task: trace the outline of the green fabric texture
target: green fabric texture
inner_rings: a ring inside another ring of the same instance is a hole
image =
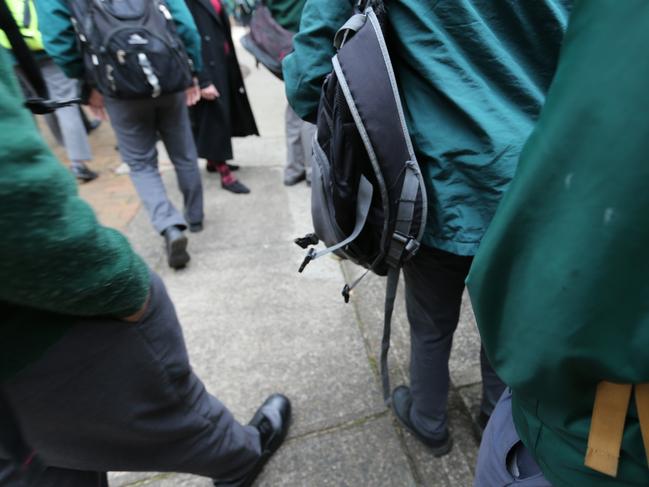
[[[84,65],[77,43],[75,32],[70,19],[70,11],[67,0],[35,0],[46,51],[67,76],[74,79],[84,79]],[[201,40],[194,21],[184,0],[165,0],[176,25],[177,32],[194,64],[194,68],[198,72],[202,71]]]
[[[531,132],[552,78],[572,1],[566,0],[441,0],[433,3],[416,0],[386,0],[389,22],[387,34],[390,52],[398,80],[407,123],[426,182],[429,200],[429,213],[424,244],[460,255],[474,255],[499,202],[513,175],[522,145]],[[335,32],[352,14],[352,1],[306,0],[300,30],[294,40],[295,52],[284,60],[284,76],[289,102],[301,117],[311,117],[316,111],[323,79],[331,71],[332,43]]]
[[[299,30],[301,15],[306,0],[265,0],[265,4],[269,9],[276,22],[284,28],[295,33]]]
[[[634,405],[630,409],[626,424],[617,480],[583,467],[597,382],[604,380],[621,383],[649,382],[649,261],[645,256],[649,240],[649,190],[649,119],[645,109],[649,104],[649,56],[649,3],[645,0],[582,0],[576,3],[564,44],[558,70],[539,121],[522,154],[515,177],[483,241],[467,281],[485,349],[498,375],[512,388],[515,425],[525,445],[530,448],[550,482],[557,487],[649,486],[649,471]]]
[[[109,316],[121,317],[133,314],[144,304],[149,288],[148,268],[120,233],[99,225],[92,210],[78,195],[74,178],[56,159],[43,142],[29,113],[21,104],[22,97],[6,52],[0,48],[0,189],[0,236],[0,310],[2,317],[0,324],[0,379],[4,379],[37,357],[60,336],[76,317]]]

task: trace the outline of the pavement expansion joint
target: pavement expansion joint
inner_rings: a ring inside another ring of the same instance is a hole
[[[382,418],[390,414],[390,410],[386,409],[382,411],[339,423],[334,425],[315,430],[310,431],[294,436],[288,438],[286,443],[291,443],[297,441],[311,438],[315,438],[340,431],[345,431],[359,427],[371,422]]]

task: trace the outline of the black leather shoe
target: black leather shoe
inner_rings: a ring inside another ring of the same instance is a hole
[[[186,250],[188,241],[182,230],[175,226],[171,226],[164,231],[163,234],[165,241],[165,245],[168,261],[168,265],[172,268],[177,269],[185,267],[191,258]]]
[[[237,180],[229,184],[221,183],[222,188],[236,194],[247,194],[251,191],[244,184]]]
[[[71,167],[71,170],[75,177],[81,182],[89,182],[97,178],[98,174],[90,169],[86,165],[80,166],[75,166],[77,165]]]
[[[440,457],[449,453],[452,447],[452,440],[447,430],[441,439],[435,439],[427,436],[415,428],[410,419],[410,413],[412,406],[412,399],[409,387],[402,385],[394,389],[392,396],[392,403],[393,409],[397,418],[415,437],[429,448],[435,457]]]
[[[293,186],[301,182],[302,181],[306,180],[306,173],[303,173],[298,175],[290,177],[284,177],[283,184],[286,186]]]
[[[280,447],[287,435],[290,423],[291,415],[291,403],[284,395],[278,394],[273,394],[265,400],[261,407],[256,412],[249,424],[259,430],[261,446],[261,455],[250,471],[243,477],[235,481],[227,480],[223,481],[216,478],[213,482],[216,487],[247,487],[251,486],[259,475],[270,458]]]
[[[203,229],[203,222],[197,222],[195,223],[189,223],[188,226],[189,231],[193,233],[197,233],[202,231]]]

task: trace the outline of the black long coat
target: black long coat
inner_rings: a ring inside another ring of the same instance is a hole
[[[229,20],[224,10],[218,16],[210,0],[186,0],[202,39],[202,49],[203,69],[199,76],[199,81],[202,88],[214,84],[221,96],[213,101],[201,100],[191,111],[195,139],[199,157],[219,161],[232,159],[231,137],[242,137],[252,135],[259,135],[255,119],[250,106],[231,35]],[[226,55],[226,42],[230,52]]]

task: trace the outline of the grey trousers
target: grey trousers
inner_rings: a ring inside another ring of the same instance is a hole
[[[82,319],[38,361],[21,372],[3,388],[23,430],[26,441],[46,465],[50,466],[39,486],[73,485],[77,487],[96,486],[99,479],[87,472],[126,471],[176,471],[223,479],[238,479],[251,468],[261,453],[258,429],[238,423],[223,404],[206,392],[203,384],[191,369],[181,329],[172,303],[160,278],[153,274],[150,307],[137,325],[111,319]],[[67,484],[62,481],[66,479],[78,479]]]
[[[118,143],[121,158],[130,167],[130,176],[139,196],[148,212],[153,226],[160,233],[170,226],[186,227],[186,222],[198,223],[203,221],[203,192],[195,145],[191,129],[184,93],[177,93],[156,99],[136,100],[120,100],[106,97],[105,102]],[[158,156],[156,145],[158,133],[163,142],[175,169],[179,186],[184,198],[185,215],[183,216],[173,205],[167,195],[158,167]]]
[[[284,172],[284,180],[291,180],[302,176],[306,176],[306,180],[310,181],[311,177],[312,147],[316,126],[310,123],[303,121],[293,110],[288,104],[285,114],[285,120],[287,151],[287,161]]]
[[[73,162],[88,161],[92,159],[91,151],[87,137],[87,133],[77,106],[71,106],[56,110],[52,115],[45,118],[53,135],[58,142],[63,144],[66,150],[68,158]],[[42,59],[39,64],[51,98],[55,100],[71,99],[79,96],[77,81],[67,78],[60,68],[50,59]]]
[[[422,246],[416,256],[403,267],[406,295],[406,307],[411,333],[410,385],[412,400],[411,420],[417,429],[434,438],[442,437],[447,427],[447,408],[449,385],[449,360],[454,332],[457,328],[465,282],[473,258],[456,255],[436,249]],[[482,411],[490,415],[505,387],[496,374],[481,350],[481,368],[483,383]]]
[[[511,392],[506,389],[497,405],[484,432],[479,452],[474,483],[474,487],[504,487],[514,485],[524,487],[552,487],[550,483],[546,480],[540,468],[529,452],[520,440],[513,423],[511,403]]]

